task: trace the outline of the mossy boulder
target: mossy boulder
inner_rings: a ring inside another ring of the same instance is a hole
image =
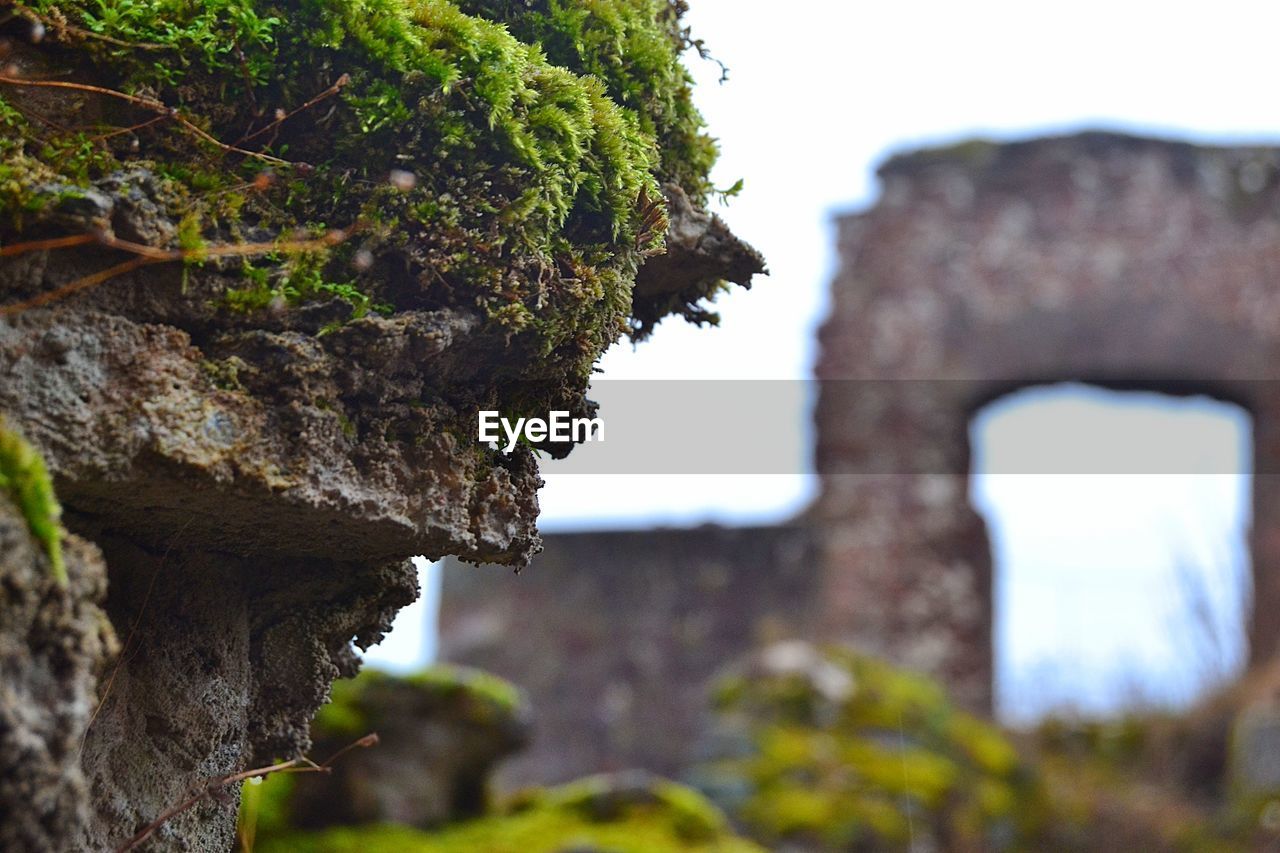
[[[312,726],[313,755],[324,759],[373,731],[380,737],[377,747],[346,752],[329,773],[288,777],[263,783],[263,794],[272,800],[263,825],[267,831],[283,825],[306,828],[387,822],[424,828],[482,815],[489,806],[487,783],[490,770],[500,759],[524,746],[530,735],[531,713],[527,702],[514,686],[494,676],[476,670],[441,665],[404,677],[373,670],[334,684],[331,702],[321,708]]]
[[[203,378],[192,388],[246,410],[217,434],[261,447],[300,442],[302,459],[235,457],[271,495],[325,475],[345,462],[333,458],[303,474],[322,452],[351,459],[362,478],[379,477],[411,505],[424,490],[401,482],[444,461],[457,470],[435,479],[445,489],[456,487],[446,502],[382,511],[393,501],[334,495],[369,489],[309,487],[302,500],[348,516],[387,515],[374,541],[384,551],[520,564],[536,549],[533,492],[538,485],[531,447],[504,456],[474,436],[477,410],[543,417],[556,408],[580,416],[594,411],[585,394],[592,367],[607,347],[626,333],[640,338],[666,315],[714,320],[705,303],[731,279],[745,285],[764,268],[759,256],[705,210],[716,144],[705,134],[679,54],[695,43],[680,19],[683,5],[662,0],[451,3],[451,0],[39,0],[14,8],[0,24],[7,52],[0,77],[0,310],[40,323],[51,305],[182,330],[198,350]],[[459,519],[412,519],[408,537],[392,535],[407,515],[468,513],[470,530],[456,530]],[[247,436],[246,422],[280,427],[279,435]],[[537,448],[559,457],[573,445],[543,441]],[[672,253],[664,256],[669,208]]]
[[[640,772],[594,777],[556,788],[527,792],[504,812],[431,832],[393,825],[337,828],[315,833],[294,832],[264,841],[256,848],[266,853],[289,850],[301,853],[456,853],[484,850],[490,853],[563,853],[567,851],[609,853],[759,853],[762,848],[733,834],[724,815],[694,790]]]
[[[1118,849],[1207,852],[1265,850],[1280,830],[1280,786],[1276,782],[1276,700],[1280,693],[1280,667],[1260,668],[1184,711],[1134,710],[1115,717],[1100,719],[1057,717],[1046,719],[1021,737],[1054,806],[1054,849],[1087,851],[1110,845]]]
[[[998,729],[958,709],[935,682],[847,650],[787,641],[767,648],[740,672],[726,677],[716,689],[718,759],[699,769],[695,780],[764,842],[810,850],[908,850],[913,844],[948,850],[1037,850],[1034,840],[1048,807],[1033,771]]]
[[[479,313],[488,329],[519,341],[520,349],[540,359],[543,377],[583,381],[598,354],[630,326],[633,281],[644,258],[662,251],[665,226],[663,185],[678,188],[700,209],[707,201],[716,146],[702,129],[679,53],[694,43],[679,19],[683,6],[660,0],[584,0],[525,3],[434,0],[343,0],[325,3],[236,0],[197,5],[175,0],[37,0],[18,10],[19,22],[40,27],[40,44],[22,48],[0,83],[0,237],[9,240],[48,229],[114,229],[155,249],[185,249],[187,263],[208,262],[211,245],[278,241],[295,247],[233,255],[217,264],[223,277],[187,276],[188,297],[271,324],[284,307],[336,301],[345,307],[293,317],[316,333],[369,312],[451,307]],[[174,226],[142,232],[119,208],[129,205],[116,176],[141,169],[152,175],[151,206]],[[654,306],[643,306],[634,331],[652,327]],[[671,303],[670,311],[705,317],[705,309]],[[46,80],[93,89],[41,87]]]

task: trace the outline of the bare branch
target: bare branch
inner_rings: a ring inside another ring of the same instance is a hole
[[[378,741],[377,733],[370,733],[349,745],[323,765],[317,765],[305,758],[297,758],[271,765],[212,778],[184,800],[166,810],[158,817],[117,848],[116,853],[126,853],[134,849],[170,820],[193,807],[206,798],[218,798],[227,786],[257,778],[264,778],[278,772],[330,772],[329,763],[352,748],[374,746]]]
[[[103,283],[115,277],[147,265],[178,261],[201,261],[213,258],[236,257],[250,257],[279,252],[289,254],[317,251],[332,247],[344,241],[361,226],[358,222],[350,230],[334,229],[318,238],[302,240],[288,240],[259,243],[229,244],[183,249],[161,249],[121,239],[101,232],[13,244],[0,249],[0,256],[13,256],[28,252],[78,246],[92,243],[108,248],[128,252],[137,256],[131,260],[80,278],[55,289],[16,303],[0,306],[0,316],[10,316],[60,300],[78,292]]]

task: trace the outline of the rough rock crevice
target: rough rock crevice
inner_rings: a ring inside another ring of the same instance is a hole
[[[105,568],[97,547],[75,536],[62,543],[70,583],[63,589],[54,579],[48,555],[31,534],[26,519],[11,500],[0,491],[0,768],[0,845],[3,850],[57,850],[90,825],[89,785],[80,763],[84,732],[94,708],[97,677],[115,648],[115,635],[100,606],[106,590]]]

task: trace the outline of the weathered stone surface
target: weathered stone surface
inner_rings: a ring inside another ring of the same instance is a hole
[[[633,314],[641,329],[647,329],[672,312],[679,312],[695,322],[712,320],[714,315],[707,310],[694,307],[702,297],[714,295],[726,280],[749,288],[753,275],[765,273],[765,263],[760,253],[733,234],[718,215],[694,207],[685,192],[678,185],[668,184],[663,187],[669,220],[665,253],[649,258],[638,273],[633,298]]]
[[[83,760],[95,814],[67,843],[86,849],[113,848],[206,780],[308,749],[308,722],[334,679],[357,671],[351,642],[376,643],[397,609],[417,596],[408,554],[463,553],[473,558],[521,561],[536,547],[536,466],[527,452],[482,470],[438,425],[439,407],[409,405],[452,381],[439,375],[450,358],[441,352],[470,329],[466,322],[422,313],[356,322],[322,340],[292,329],[212,329],[199,309],[184,314],[179,273],[157,270],[117,283],[69,308],[27,312],[0,323],[0,409],[41,450],[53,471],[70,528],[94,539],[106,556],[111,593],[106,612],[128,645],[102,694],[102,708],[84,739]],[[148,844],[154,849],[226,850],[232,841],[234,805],[209,800],[166,823]],[[21,292],[28,278],[73,278],[98,261],[94,252],[55,260],[40,252],[3,267],[6,283]]]
[[[243,555],[268,549],[282,556],[323,558],[341,550],[375,561],[456,551],[476,560],[519,559],[536,547],[536,467],[526,454],[481,473],[451,435],[434,432],[430,412],[407,405],[415,391],[424,395],[424,365],[468,326],[422,315],[358,320],[324,345],[306,334],[257,330],[232,333],[199,349],[189,334],[167,323],[145,323],[103,311],[53,311],[25,314],[0,325],[0,364],[9,380],[0,387],[0,406],[43,452],[55,472],[61,498],[76,509],[155,542],[181,527],[187,543]],[[236,358],[235,388],[218,388],[211,364]],[[423,431],[403,442],[395,431],[415,428]],[[132,282],[135,287],[165,286],[165,280]],[[387,400],[388,389],[397,388],[398,400]]]
[[[105,594],[106,573],[97,548],[74,536],[63,543],[70,582],[64,590],[55,583],[45,549],[33,539],[27,523],[4,492],[0,490],[0,766],[6,769],[0,776],[0,849],[17,853],[65,849],[66,839],[84,833],[91,822],[86,777],[80,763],[85,728],[96,707],[95,690],[99,674],[115,648],[115,636],[100,606]]]
[[[1240,404],[1253,415],[1258,470],[1269,473],[1280,449],[1280,402],[1272,382],[1280,371],[1280,150],[1256,148],[1213,148],[1107,134],[1089,134],[1003,145],[975,143],[894,158],[881,169],[884,195],[871,210],[839,220],[839,270],[832,312],[820,333],[817,467],[824,487],[812,517],[827,528],[823,561],[826,635],[940,677],[970,708],[989,708],[991,693],[991,560],[983,523],[967,503],[968,423],[980,406],[1023,386],[1071,380],[1186,395],[1199,392]],[[1280,638],[1280,497],[1273,475],[1254,477],[1252,661],[1274,658]]]
[[[121,635],[123,650],[105,678],[100,694],[102,706],[84,739],[83,766],[91,784],[95,814],[78,846],[84,849],[113,849],[169,806],[181,802],[192,785],[309,748],[309,721],[335,678],[353,676],[359,664],[350,646],[376,643],[398,609],[417,595],[414,571],[408,562],[373,567],[357,562],[278,560],[271,563],[186,548],[180,531],[164,549],[150,549],[71,514],[68,524],[92,531],[109,565],[110,585],[107,613]],[[227,804],[211,799],[166,823],[149,842],[151,849],[185,848],[225,851],[233,842],[235,799]]]

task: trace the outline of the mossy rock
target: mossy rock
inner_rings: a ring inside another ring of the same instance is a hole
[[[643,774],[594,777],[557,788],[527,792],[508,812],[430,832],[392,825],[336,828],[317,833],[287,833],[258,844],[257,849],[266,853],[289,850],[301,853],[458,853],[476,851],[491,853],[562,853],[566,851],[627,853],[759,853],[762,848],[733,834],[724,815],[694,790]]]
[[[1240,707],[1248,707],[1254,688],[1274,679],[1274,674],[1261,673],[1204,700],[1186,712],[1133,711],[1111,718],[1048,717],[1023,736],[1053,805],[1055,850],[1093,850],[1110,844],[1115,849],[1212,853],[1266,849],[1280,830],[1280,793],[1231,780],[1230,754],[1242,746],[1232,742],[1232,728],[1239,724]]]
[[[663,249],[667,190],[675,186],[702,208],[717,147],[704,131],[679,54],[695,43],[680,19],[684,4],[667,0],[538,0],[531,2],[424,0],[31,0],[9,19],[12,50],[0,88],[0,244],[69,234],[104,234],[153,251],[181,254],[185,275],[144,282],[168,295],[139,297],[153,321],[209,332],[258,328],[325,335],[364,315],[427,312],[467,317],[490,373],[463,405],[497,408],[518,415],[584,407],[581,398],[595,360],[622,334],[644,335],[662,313],[706,319],[696,302],[719,289],[703,280],[679,298],[632,307],[635,278],[645,258]],[[20,279],[10,305],[40,294],[44,283]]]
[[[1032,769],[1022,761],[1009,740],[994,727],[958,709],[935,682],[847,650],[790,642],[771,646],[741,672],[723,679],[716,691],[721,758],[699,769],[696,780],[750,828],[752,835],[772,844],[797,844],[808,850],[906,850],[914,840],[956,850],[1037,850],[1035,839],[1049,807]]]
[[[336,825],[393,822],[426,828],[480,816],[489,809],[488,778],[497,762],[526,745],[530,735],[530,709],[526,699],[510,684],[487,673],[459,667],[435,666],[414,675],[399,676],[368,669],[354,679],[334,682],[331,701],[321,708],[311,727],[313,754],[321,758],[338,753],[372,732],[380,741],[371,748],[345,751],[329,773],[301,775],[263,782],[242,818],[268,836],[285,828],[318,829]]]
[[[330,702],[320,709],[313,724],[313,738],[325,739],[357,738],[378,726],[380,713],[387,707],[392,694],[407,697],[417,712],[426,715],[447,714],[458,719],[493,726],[518,725],[528,718],[530,711],[527,700],[515,685],[489,673],[466,667],[438,664],[412,674],[400,676],[373,669],[365,669],[356,678],[338,680],[333,684]]]

